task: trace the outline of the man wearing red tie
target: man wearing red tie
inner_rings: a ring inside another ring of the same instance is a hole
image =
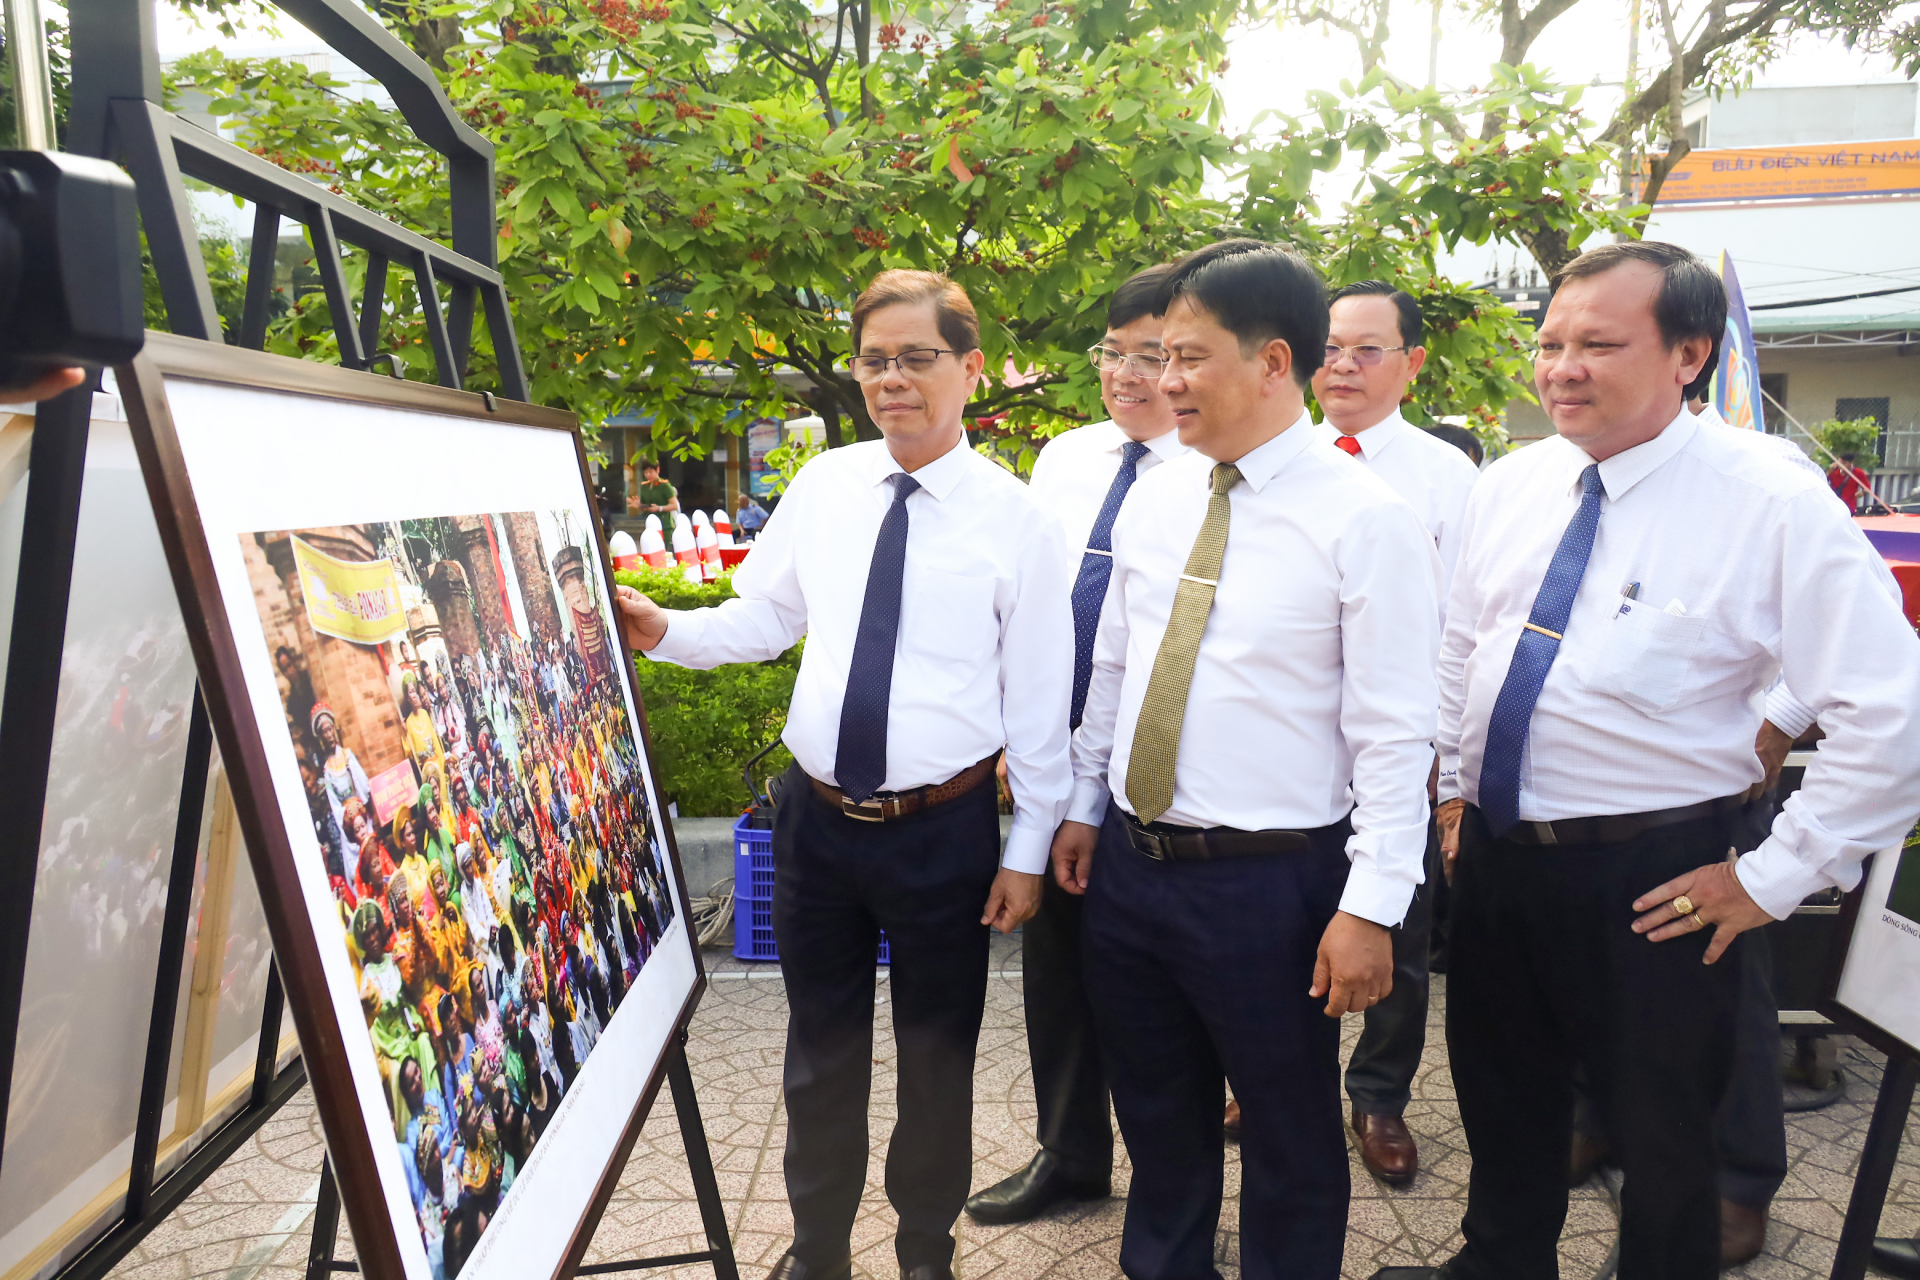
[[[1423,316],[1417,299],[1383,281],[1371,280],[1349,285],[1333,293],[1324,363],[1313,377],[1314,393],[1325,415],[1318,433],[1371,470],[1414,508],[1433,541],[1441,563],[1441,606],[1452,577],[1466,503],[1479,473],[1462,451],[1407,422],[1398,409],[1425,360]],[[1407,1186],[1417,1173],[1419,1151],[1403,1117],[1425,1045],[1429,982],[1428,964],[1436,891],[1441,878],[1438,840],[1429,834],[1424,876],[1401,927],[1394,931],[1394,980],[1389,996],[1365,1012],[1365,1028],[1349,1062],[1344,1083],[1352,1105],[1351,1124],[1366,1169],[1390,1185]]]

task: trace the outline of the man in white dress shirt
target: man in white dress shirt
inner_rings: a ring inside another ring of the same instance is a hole
[[[623,587],[620,600],[630,641],[653,658],[695,667],[769,659],[808,637],[783,736],[796,761],[777,788],[773,921],[791,1011],[783,1081],[788,1130],[784,1168],[795,1227],[794,1244],[773,1269],[775,1280],[847,1280],[850,1236],[866,1181],[876,943],[887,934],[899,1086],[885,1184],[899,1221],[895,1252],[905,1280],[952,1280],[953,1226],[970,1186],[972,1071],[987,982],[988,925],[1008,933],[1035,912],[1050,839],[1069,799],[1067,710],[1073,663],[1066,563],[1059,526],[1012,476],[968,447],[961,414],[983,368],[975,312],[960,287],[932,272],[886,271],[858,298],[852,314],[853,370],[884,440],[843,446],[812,459],[795,479],[733,580],[738,597],[715,608],[670,613]],[[994,765],[1004,745],[1015,814],[1003,859],[1000,855]]]
[[[1055,876],[1069,892],[1085,894],[1085,978],[1133,1171],[1120,1263],[1129,1280],[1183,1280],[1211,1276],[1223,1181],[1222,1079],[1241,1103],[1241,1271],[1250,1280],[1332,1280],[1340,1274],[1350,1187],[1339,1105],[1339,1017],[1372,1005],[1391,988],[1391,928],[1401,923],[1421,874],[1435,715],[1436,553],[1416,513],[1384,483],[1315,435],[1302,393],[1327,341],[1325,288],[1304,259],[1273,246],[1240,239],[1211,245],[1178,262],[1168,284],[1164,338],[1169,362],[1161,381],[1188,452],[1143,476],[1112,528],[1113,565],[1074,762],[1074,801],[1054,845]]]
[[[1321,437],[1363,463],[1413,507],[1435,543],[1442,569],[1442,602],[1457,558],[1460,525],[1478,470],[1460,449],[1407,423],[1398,409],[1425,360],[1423,316],[1417,299],[1383,281],[1369,280],[1348,285],[1333,294],[1324,362],[1312,382],[1325,417],[1318,430]],[[1352,1105],[1351,1122],[1366,1169],[1391,1185],[1407,1186],[1417,1173],[1419,1151],[1403,1119],[1425,1044],[1429,981],[1428,961],[1440,864],[1438,842],[1429,831],[1424,878],[1401,927],[1393,933],[1395,977],[1389,997],[1365,1012],[1365,1027],[1347,1068],[1344,1085]]]
[[[1732,1068],[1743,931],[1785,916],[1811,891],[1857,884],[1864,855],[1897,843],[1911,824],[1920,765],[1920,643],[1879,584],[1872,547],[1810,474],[1683,410],[1724,326],[1726,299],[1716,275],[1683,248],[1645,241],[1592,249],[1561,271],[1539,338],[1535,385],[1560,435],[1499,459],[1482,477],[1469,504],[1441,659],[1442,843],[1456,845],[1447,1040],[1472,1166],[1463,1250],[1442,1268],[1387,1268],[1387,1280],[1439,1274],[1458,1280],[1554,1275],[1565,1200],[1572,1068],[1584,1069],[1610,1125],[1624,1177],[1620,1274],[1624,1280],[1706,1280],[1719,1270],[1720,1229],[1713,1120]],[[1753,747],[1762,712],[1755,697],[1779,676],[1817,717],[1826,739],[1762,845],[1734,862],[1726,857],[1747,791],[1765,770]]]
[[[1069,726],[1077,728],[1091,675],[1093,644],[1111,568],[1110,529],[1134,482],[1153,468],[1188,451],[1178,440],[1171,409],[1157,385],[1165,364],[1158,296],[1171,267],[1157,266],[1138,273],[1119,286],[1109,300],[1106,332],[1089,354],[1100,373],[1102,396],[1111,420],[1072,429],[1050,440],[1039,454],[1028,490],[1040,504],[1058,516],[1069,535],[1065,568],[1073,585],[1075,664]],[[1110,1194],[1113,1144],[1108,1093],[1084,987],[1081,959],[1081,900],[1047,879],[1039,912],[1023,927],[1023,999],[1036,1101],[1039,1150],[1025,1168],[969,1198],[965,1210],[976,1220],[995,1225],[1029,1220],[1060,1201],[1101,1198]]]

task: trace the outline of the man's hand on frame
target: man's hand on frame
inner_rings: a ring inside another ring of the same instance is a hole
[[[622,625],[629,648],[644,651],[651,651],[667,633],[668,613],[634,588],[622,585],[617,587],[617,601]]]

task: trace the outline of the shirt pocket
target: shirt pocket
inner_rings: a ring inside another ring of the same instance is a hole
[[[995,602],[996,580],[990,576],[969,576],[926,570],[908,574],[903,589],[903,649],[937,658],[980,662],[990,659],[999,649],[1000,625]]]
[[[1688,696],[1691,677],[1707,631],[1706,617],[1677,615],[1641,603],[1628,603],[1610,619],[1589,683],[1592,690],[1613,697],[1644,713],[1657,714],[1673,709]]]

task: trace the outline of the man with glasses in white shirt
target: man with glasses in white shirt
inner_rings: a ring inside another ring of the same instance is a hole
[[[1416,513],[1384,483],[1316,437],[1303,393],[1327,339],[1325,287],[1305,259],[1272,245],[1238,239],[1210,245],[1175,264],[1165,293],[1166,394],[1187,453],[1144,475],[1112,527],[1112,568],[1075,755],[1073,806],[1053,845],[1055,875],[1067,892],[1086,895],[1084,968],[1115,1107],[1133,1167],[1119,1266],[1130,1280],[1190,1280],[1211,1275],[1224,1180],[1220,1109],[1227,1080],[1241,1105],[1240,1260],[1245,1280],[1335,1280],[1341,1270],[1351,1186],[1339,1107],[1339,1017],[1373,1005],[1392,984],[1391,929],[1401,923],[1421,874],[1436,710],[1437,554]]]
[[[1398,409],[1426,359],[1423,316],[1417,299],[1383,281],[1369,280],[1348,285],[1332,294],[1325,359],[1312,381],[1315,394],[1325,416],[1317,433],[1380,477],[1413,507],[1434,542],[1442,566],[1442,606],[1458,552],[1460,524],[1479,471],[1460,449],[1407,423]],[[1439,845],[1429,830],[1425,874],[1402,926],[1393,932],[1394,978],[1391,994],[1365,1013],[1365,1027],[1349,1062],[1344,1084],[1352,1105],[1351,1124],[1366,1169],[1391,1186],[1408,1186],[1418,1170],[1418,1149],[1404,1119],[1425,1044],[1434,899],[1440,877]]]
[[[1138,273],[1117,287],[1109,302],[1105,335],[1088,353],[1100,376],[1102,396],[1111,420],[1072,429],[1050,440],[1038,455],[1029,490],[1068,530],[1066,569],[1073,581],[1074,681],[1068,724],[1077,729],[1091,676],[1093,645],[1112,565],[1110,530],[1136,479],[1188,451],[1179,441],[1170,406],[1157,385],[1165,366],[1158,295],[1171,269],[1163,264]],[[1081,959],[1081,900],[1048,879],[1039,912],[1023,929],[1022,956],[1024,1010],[1036,1098],[1039,1150],[1025,1168],[970,1198],[965,1209],[977,1221],[994,1225],[1027,1221],[1061,1201],[1103,1198],[1110,1194],[1113,1144],[1108,1094],[1084,987]]]
[[[1059,525],[1013,476],[968,447],[962,414],[983,367],[975,311],[960,287],[932,272],[893,270],[877,276],[852,309],[853,371],[883,439],[827,451],[801,469],[732,582],[739,597],[712,609],[669,613],[625,587],[619,597],[630,642],[653,658],[696,667],[770,659],[808,637],[783,736],[796,761],[779,782],[773,837],[776,877],[772,912],[790,1013],[783,1088],[787,1125],[785,1172],[795,1240],[771,1272],[775,1280],[848,1280],[851,1235],[866,1183],[877,941],[886,932],[899,1085],[884,1185],[899,1221],[894,1249],[904,1280],[951,1280],[954,1224],[970,1186],[973,1066],[987,983],[988,926],[1008,933],[1036,911],[1047,849],[1070,792],[1067,716],[1072,669],[1069,581]],[[1002,858],[993,767],[1003,747],[1015,812]]]
[[[1535,384],[1559,435],[1499,459],[1479,481],[1468,508],[1441,658],[1442,847],[1455,862],[1448,1009],[1449,1056],[1472,1161],[1463,1249],[1442,1267],[1384,1268],[1378,1280],[1494,1280],[1555,1274],[1564,1216],[1573,1070],[1581,1067],[1608,1119],[1625,1179],[1619,1240],[1622,1280],[1709,1280],[1720,1268],[1721,1231],[1713,1119],[1733,1069],[1744,932],[1790,913],[1810,892],[1857,885],[1865,855],[1898,844],[1912,822],[1920,765],[1920,642],[1880,585],[1868,541],[1808,473],[1685,412],[1725,327],[1726,297],[1718,278],[1688,251],[1655,241],[1591,249],[1562,270],[1539,336]],[[1750,788],[1766,771],[1755,750],[1760,694],[1779,675],[1827,734],[1804,780],[1753,853],[1727,858]]]

